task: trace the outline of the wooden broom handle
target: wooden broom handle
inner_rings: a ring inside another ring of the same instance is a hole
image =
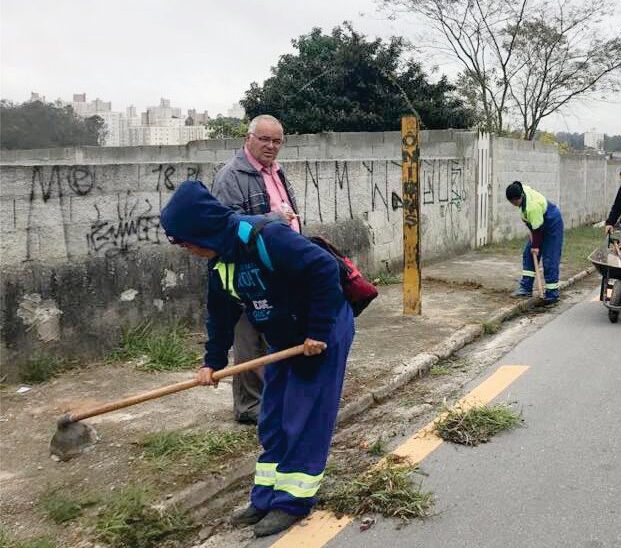
[[[544,292],[543,285],[541,277],[541,273],[539,260],[536,252],[533,249],[532,253],[535,269],[536,281],[540,298],[544,298]]]
[[[63,422],[68,423],[76,422],[91,417],[99,415],[120,409],[181,391],[200,385],[196,379],[192,379],[149,391],[122,399],[97,406],[85,411],[71,414],[65,416]],[[304,353],[304,344],[270,354],[233,366],[214,372],[213,379],[217,381],[223,378],[251,370]]]

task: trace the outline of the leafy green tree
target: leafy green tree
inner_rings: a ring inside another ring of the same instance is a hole
[[[345,23],[326,35],[319,27],[291,42],[298,53],[282,55],[271,75],[261,86],[254,81],[240,102],[249,118],[262,114],[272,114],[281,120],[288,133],[313,133],[325,131],[378,131],[399,129],[401,115],[417,112],[428,129],[469,127],[473,114],[454,93],[455,89],[444,76],[435,84],[429,81],[420,64],[411,59],[404,59],[407,45],[403,38],[393,37],[386,42],[381,39],[367,40],[365,36],[355,31],[349,23]]]
[[[100,117],[96,116],[85,119],[78,117],[70,106],[65,106],[60,103],[53,104],[37,101],[14,104],[3,99],[0,103],[0,147],[7,149],[25,149],[91,145],[99,145],[105,135],[105,123]]]
[[[231,117],[226,117],[220,114],[214,119],[210,119],[207,127],[211,138],[219,139],[241,137],[245,136],[249,125],[242,119]]]

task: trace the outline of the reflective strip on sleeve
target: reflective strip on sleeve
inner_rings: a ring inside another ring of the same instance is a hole
[[[323,473],[314,476],[302,473],[286,473],[276,472],[276,482],[275,489],[287,492],[293,496],[299,498],[304,498],[313,497],[317,492],[324,474]]]
[[[235,269],[235,263],[225,263],[221,261],[218,261],[214,268],[218,273],[220,277],[223,288],[232,296],[237,299],[240,299],[235,289],[233,284]],[[228,269],[228,275],[226,274]]]
[[[256,462],[255,477],[254,481],[255,485],[267,486],[270,487],[275,485],[276,481],[276,471],[277,463],[272,463]]]
[[[527,277],[535,277],[535,272],[533,271],[523,270],[522,272],[522,276]]]

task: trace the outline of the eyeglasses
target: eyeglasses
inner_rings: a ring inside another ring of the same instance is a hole
[[[257,136],[255,133],[251,132],[249,133],[253,135],[263,144],[268,144],[272,143],[275,146],[280,146],[284,143],[284,139],[273,139],[267,136]]]

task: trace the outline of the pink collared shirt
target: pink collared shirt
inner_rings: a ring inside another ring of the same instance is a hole
[[[283,202],[288,208],[293,209],[286,190],[278,174],[280,167],[277,162],[273,162],[271,166],[267,167],[263,165],[257,160],[252,155],[245,145],[244,150],[246,157],[251,165],[262,175],[265,184],[269,199],[271,211],[281,211]],[[290,224],[291,228],[300,233],[299,218],[294,218]]]

